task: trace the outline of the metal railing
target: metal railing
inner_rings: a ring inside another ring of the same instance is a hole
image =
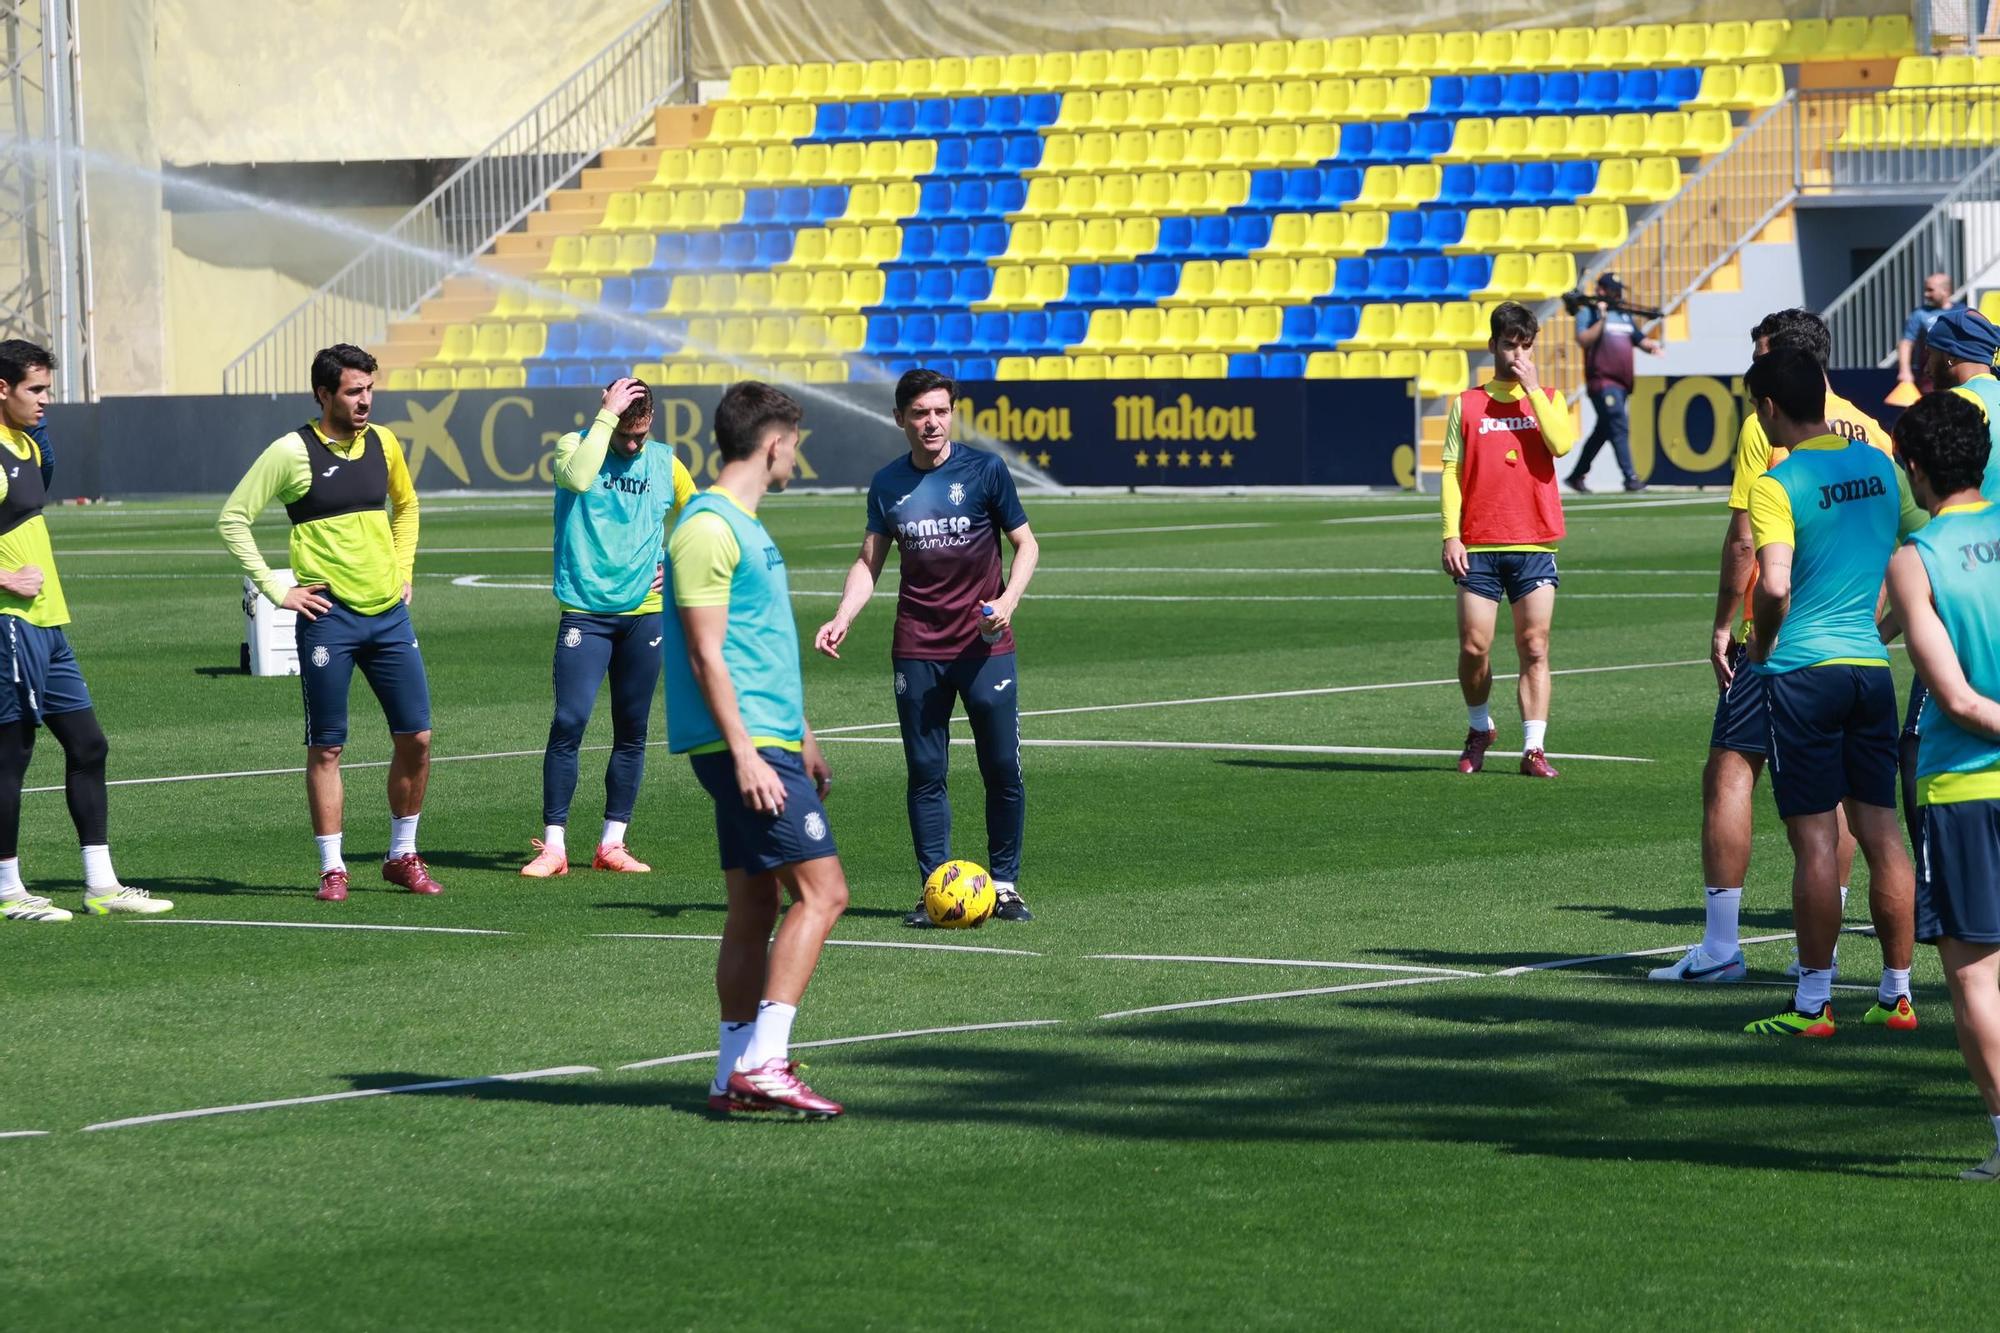
[[[1953,298],[1960,301],[1977,286],[1991,286],[1993,270],[2000,267],[2000,148],[1994,148],[1920,221],[1828,306],[1824,314],[1833,338],[1833,366],[1847,368],[1891,365],[1904,322],[1928,275],[1937,271],[1960,276],[1965,280]]]
[[[1800,191],[1804,194],[1907,193],[1949,189],[2000,143],[2000,84],[1943,87],[1822,90],[1799,98]]]
[[[470,158],[429,195],[224,370],[224,392],[285,392],[305,389],[312,353],[333,342],[377,343],[385,337],[390,321],[413,312],[445,279],[473,268],[476,258],[605,150],[630,141],[657,109],[689,85],[685,0],[663,0],[484,149]]]

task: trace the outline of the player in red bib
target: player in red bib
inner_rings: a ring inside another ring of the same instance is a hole
[[[1443,459],[1443,567],[1458,586],[1459,676],[1470,724],[1458,767],[1461,773],[1477,773],[1497,736],[1488,707],[1492,681],[1490,651],[1502,596],[1511,604],[1520,671],[1518,693],[1525,731],[1520,773],[1541,779],[1558,776],[1543,753],[1551,688],[1547,640],[1559,576],[1554,555],[1565,526],[1554,462],[1574,447],[1575,433],[1566,405],[1538,384],[1531,351],[1540,326],[1532,312],[1516,302],[1504,302],[1491,315],[1489,349],[1496,360],[1493,380],[1457,395],[1449,409]]]

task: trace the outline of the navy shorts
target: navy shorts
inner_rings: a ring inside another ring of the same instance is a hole
[[[1921,806],[1917,855],[1915,938],[1929,942],[1945,937],[1976,944],[2000,944],[2000,801],[1984,800]]]
[[[1781,817],[1787,818],[1831,812],[1847,799],[1894,810],[1898,793],[1898,723],[1892,676],[1887,666],[1824,665],[1765,676],[1769,722],[1769,754],[1772,785]]]
[[[1730,686],[1717,700],[1709,747],[1761,758],[1769,753],[1770,728],[1765,677],[1750,668],[1746,645],[1739,643],[1734,646],[1730,659],[1734,672]]]
[[[1920,677],[1913,677],[1907,703],[1902,733],[1905,738],[1915,739],[1920,736],[1920,726],[1922,709],[1930,694]]]
[[[44,716],[81,711],[93,707],[85,682],[63,629],[39,627],[15,615],[0,615],[0,680],[12,686],[0,690],[0,725],[23,720],[37,726]]]
[[[1467,576],[1453,579],[1459,586],[1476,595],[1497,602],[1504,599],[1511,604],[1544,586],[1555,587],[1560,583],[1555,556],[1552,552],[1517,551],[1469,552]]]
[[[380,703],[392,734],[402,735],[429,731],[431,724],[426,672],[407,606],[401,603],[369,617],[336,602],[316,620],[297,617],[296,640],[306,720],[305,744],[315,747],[344,745],[348,734],[348,697],[352,673],[358,666]]]
[[[743,802],[732,757],[726,751],[690,755],[694,773],[713,800],[721,869],[740,869],[751,875],[763,875],[784,866],[834,855],[837,851],[820,796],[807,775],[799,752],[764,746],[759,752],[785,786],[785,803],[782,813],[774,816],[752,810]]]

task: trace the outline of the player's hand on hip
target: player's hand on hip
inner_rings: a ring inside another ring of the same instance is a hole
[[[807,773],[822,800],[826,798],[830,788],[832,777],[830,767],[816,738],[809,733],[804,741],[802,759]]]
[[[785,802],[785,790],[782,782],[766,760],[759,754],[752,752],[736,760],[737,781],[746,806],[756,812],[775,815],[782,813]]]
[[[1716,676],[1719,692],[1726,692],[1732,684],[1735,672],[1732,661],[1734,642],[1733,633],[1727,627],[1716,629],[1712,637],[1710,661]]]
[[[665,578],[664,563],[659,563],[656,567],[655,575],[651,585],[650,592],[659,593],[663,591]]]
[[[331,609],[332,602],[323,595],[327,590],[326,585],[310,585],[306,586],[295,586],[287,590],[280,605],[284,608],[303,616],[310,622]]]
[[[817,650],[832,658],[838,659],[840,655],[838,649],[848,635],[849,625],[837,617],[821,625],[815,636],[814,645]]]
[[[1462,540],[1458,538],[1447,538],[1443,545],[1442,565],[1445,572],[1455,579],[1466,577],[1469,572],[1469,558]]]

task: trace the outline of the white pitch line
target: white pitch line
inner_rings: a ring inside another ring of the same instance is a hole
[[[1092,954],[1085,957],[1098,960],[1150,962],[1251,965],[1392,972],[1468,978],[1482,977],[1488,974],[1460,969],[1338,961],[1306,960],[1254,957],[1186,955]]]
[[[1043,1019],[1000,1022],[939,1027],[790,1043],[791,1049],[817,1048],[964,1033],[1051,1026],[1063,1023],[1062,1019]],[[712,1059],[720,1053],[715,1049],[646,1060],[618,1066],[620,1072]]]
[[[8,1139],[49,1136],[49,1131],[35,1130],[23,1130],[21,1131],[0,1131],[0,1139]]]
[[[1022,718],[1113,711],[1313,697],[1414,688],[1456,686],[1460,682],[1455,677],[1274,691],[1021,711]],[[1661,662],[1553,670],[1551,676],[1564,676],[1675,668],[1709,665],[1709,658]],[[820,737],[863,731],[884,730],[899,727],[898,721],[817,729],[815,734]],[[1495,673],[1495,681],[1515,679],[1518,673]]]
[[[189,918],[171,916],[142,917],[143,924],[223,926],[298,929],[368,931],[404,933],[434,933],[482,936],[508,936],[516,933],[504,930],[362,923],[326,922],[262,921]]]
[[[1336,994],[1386,988],[1486,979],[1490,974],[1474,973],[1467,975],[1403,977],[1393,979],[1349,984],[1338,986],[1246,995],[1160,1005],[1101,1014],[1099,1019],[1108,1020],[1213,1007]]]
[[[1044,955],[1033,951],[986,946],[890,941],[827,939],[824,944],[831,946],[992,954],[1039,957]],[[716,942],[724,938],[718,934],[680,934],[651,932],[596,933],[591,938],[610,939],[631,939]]]
[[[1556,960],[1514,967],[1489,974],[1497,978],[1509,978],[1537,972],[1571,967],[1593,963],[1625,960],[1685,953],[1689,946],[1683,944],[1611,954],[1606,954]],[[1739,938],[1739,946],[1795,940],[1797,932],[1781,932],[1767,935]],[[1873,934],[1873,926],[1844,926],[1841,933]]]
[[[1196,751],[1247,752],[1334,755],[1421,757],[1456,757],[1462,752],[1457,749],[1445,749],[1219,742],[1182,742],[1139,740],[1106,740],[1023,738],[1017,744],[1031,748],[1125,748]],[[1639,757],[1550,752],[1548,757],[1554,759],[1652,764],[1655,760]],[[900,738],[820,734],[828,742],[897,745],[902,744]],[[949,743],[960,747],[976,744],[971,738],[955,738]]]
[[[87,1125],[82,1132],[89,1132],[171,1121],[416,1092],[424,1092],[537,1079],[598,1073],[603,1071],[594,1066],[576,1065],[471,1078],[443,1080],[285,1099],[272,1100],[133,1117]]]

